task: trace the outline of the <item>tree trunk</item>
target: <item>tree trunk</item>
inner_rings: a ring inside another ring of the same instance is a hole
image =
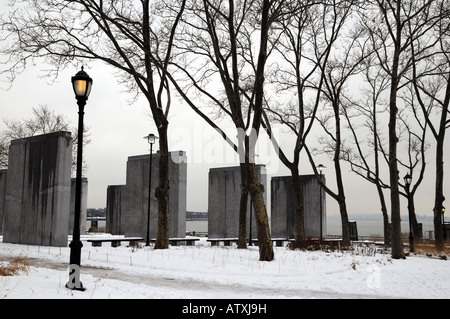
[[[349,223],[345,199],[339,199],[338,202],[340,210],[342,229],[342,244],[345,248],[346,247],[350,246],[350,236]]]
[[[262,184],[259,181],[257,177],[255,165],[254,163],[248,163],[243,165],[245,165],[248,178],[248,186],[249,192],[251,196],[256,222],[260,260],[261,261],[272,261],[274,258],[274,253],[273,248],[268,221],[268,218],[263,196],[264,188]]]
[[[158,223],[156,240],[154,248],[157,249],[167,249],[169,246],[169,174],[169,157],[167,137],[167,125],[166,125],[158,129],[159,137],[159,144],[160,148],[159,153],[159,183],[155,190],[155,194],[158,204]]]
[[[395,259],[405,258],[401,236],[400,202],[398,184],[399,177],[398,173],[397,156],[397,145],[398,139],[396,133],[396,119],[397,115],[396,98],[396,81],[392,80],[391,98],[390,105],[389,137],[389,163],[390,183],[391,205],[392,238],[392,246],[391,256]]]
[[[395,48],[394,48],[392,65],[389,102],[389,122],[388,126],[389,130],[389,164],[390,185],[391,207],[392,237],[391,254],[392,258],[396,259],[405,258],[403,250],[403,244],[401,238],[401,231],[400,202],[398,185],[399,177],[397,158],[397,148],[398,138],[396,132],[396,123],[398,110],[396,100],[397,102],[397,95],[400,78],[399,73],[399,65],[401,49],[402,24],[400,18],[401,2],[396,2],[395,17],[396,34],[393,39]]]
[[[401,238],[401,228],[400,205],[398,182],[399,178],[398,174],[397,159],[397,145],[398,139],[396,133],[396,123],[397,109],[395,100],[396,98],[396,93],[391,89],[390,115],[389,130],[389,163],[390,183],[391,205],[392,236],[392,253],[391,251],[392,258],[396,259],[405,258],[403,250],[403,244]]]
[[[389,217],[387,213],[386,207],[385,207],[383,212],[382,210],[383,220],[383,227],[384,241],[384,245],[390,245],[391,243],[391,229],[389,221]],[[383,211],[383,208],[382,209]]]
[[[339,105],[335,103],[334,110],[335,114],[336,132],[336,141],[335,152],[333,161],[334,161],[335,170],[338,193],[336,198],[338,202],[340,210],[342,229],[342,245],[345,247],[350,245],[350,236],[348,216],[346,205],[346,201],[344,189],[344,186],[340,162],[341,138],[341,129],[340,122]]]
[[[167,249],[169,245],[169,165],[168,142],[167,138],[168,124],[167,118],[158,104],[155,94],[154,87],[152,64],[150,34],[150,4],[149,0],[142,1],[143,10],[142,39],[145,52],[144,60],[146,73],[146,89],[142,91],[145,93],[150,106],[154,121],[158,129],[159,139],[159,183],[155,190],[155,194],[158,204],[158,222],[156,240],[154,249]]]
[[[419,229],[417,220],[415,212],[414,193],[411,193],[410,196],[411,196],[410,200],[411,210],[411,227],[412,229],[414,242],[416,242],[421,236],[420,232],[419,234]]]
[[[248,189],[247,184],[246,171],[244,163],[241,163],[240,167],[241,173],[241,194],[239,212],[239,226],[238,243],[237,248],[242,249],[247,249],[247,232],[246,221],[248,201]],[[252,218],[252,216],[249,217]]]
[[[444,172],[443,163],[443,154],[444,136],[445,136],[442,132],[446,132],[442,128],[440,132],[437,139],[436,154],[436,171],[435,194],[434,217],[435,243],[436,249],[440,251],[444,250],[444,236],[442,220],[442,211],[443,203],[445,199],[443,192],[443,176]]]
[[[401,238],[401,228],[400,205],[398,182],[399,179],[398,172],[396,151],[397,149],[397,138],[395,130],[395,125],[397,113],[397,108],[391,100],[389,129],[389,161],[390,183],[391,205],[392,236],[392,253],[391,251],[392,258],[396,259],[405,258],[403,250],[403,244]],[[393,100],[397,97],[393,96]]]
[[[390,245],[391,243],[391,230],[389,224],[389,217],[388,215],[387,208],[383,191],[382,187],[380,185],[378,181],[376,184],[379,196],[381,208],[383,219],[383,228],[384,244],[386,245]]]

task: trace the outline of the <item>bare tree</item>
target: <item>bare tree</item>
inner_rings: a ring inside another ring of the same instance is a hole
[[[382,97],[383,93],[387,90],[389,84],[387,76],[382,69],[372,65],[370,56],[364,61],[365,67],[361,79],[366,82],[366,87],[362,89],[362,93],[363,97],[360,101],[354,102],[351,109],[343,108],[343,112],[354,142],[352,147],[348,147],[344,150],[343,159],[350,163],[351,170],[357,174],[375,185],[378,194],[383,220],[383,225],[384,243],[390,246],[390,232],[388,211],[383,189],[389,188],[387,184],[383,182],[382,173],[382,167],[383,159],[388,159],[383,148],[384,144],[381,130],[380,129],[380,117],[386,110],[386,106]],[[369,152],[363,147],[366,141],[370,150]],[[361,130],[368,130],[369,134],[361,133]],[[369,156],[373,156],[373,161],[371,164]],[[357,126],[358,122],[364,123]]]
[[[408,208],[411,227],[412,236],[410,244],[420,237],[419,229],[415,211],[415,206],[414,197],[423,180],[426,167],[426,154],[429,147],[426,136],[428,129],[428,124],[421,114],[412,85],[408,85],[402,99],[405,103],[405,108],[399,112],[399,122],[404,131],[399,134],[399,142],[403,142],[407,157],[398,156],[399,166],[404,168],[406,173],[412,176],[411,185],[399,183],[403,187],[405,192],[400,194],[408,200]],[[413,120],[411,120],[407,113],[412,116]]]
[[[433,18],[428,18],[421,26],[421,31],[427,36],[420,38],[416,38],[410,42],[412,54],[412,81],[417,100],[426,121],[436,142],[435,170],[435,200],[433,210],[434,214],[435,246],[438,250],[444,250],[444,240],[442,222],[443,203],[445,199],[443,192],[444,176],[443,160],[445,133],[450,124],[450,53],[450,26],[448,22],[450,17],[447,1],[435,1],[429,13]],[[417,26],[413,21],[408,24],[409,30],[415,30]]]
[[[352,104],[351,108],[344,108],[343,113],[353,138],[351,145],[346,147],[343,159],[349,163],[353,172],[375,185],[378,193],[383,217],[384,240],[386,245],[390,244],[390,235],[389,218],[383,190],[390,189],[390,184],[385,181],[382,172],[383,163],[389,164],[389,156],[386,144],[380,126],[384,119],[383,114],[386,110],[386,91],[389,87],[388,76],[379,68],[375,65],[371,65],[370,57],[366,62],[362,80],[367,84],[362,98]],[[425,155],[429,145],[426,140],[427,124],[423,117],[421,117],[416,101],[414,92],[411,91],[412,85],[408,85],[399,97],[405,106],[398,112],[397,128],[399,139],[405,155],[397,158],[399,166],[404,168],[411,176],[415,175],[409,196],[412,211],[414,212],[414,196],[423,179],[426,165]],[[418,238],[419,234],[415,212],[412,216],[414,238]],[[399,179],[399,185],[406,190],[406,186]],[[404,192],[400,194],[408,198],[408,194]]]
[[[355,94],[348,87],[348,83],[352,77],[361,72],[361,66],[366,57],[372,53],[367,47],[366,31],[354,21],[352,14],[355,8],[347,1],[345,5],[334,7],[335,12],[339,12],[340,23],[348,19],[352,27],[346,30],[346,34],[341,36],[341,40],[336,43],[337,48],[332,58],[330,58],[324,67],[324,85],[322,89],[323,93],[322,98],[323,110],[318,120],[326,135],[319,138],[320,146],[315,148],[315,152],[328,154],[333,157],[334,169],[337,186],[337,191],[333,191],[328,187],[318,178],[319,182],[329,195],[338,202],[341,217],[342,231],[342,239],[344,245],[350,245],[350,234],[348,216],[341,163],[344,149],[344,134],[341,119],[342,114],[351,104],[351,98],[349,95]],[[319,177],[314,159],[308,146],[306,150],[313,169],[317,177]]]
[[[240,214],[241,222],[246,216],[247,194],[250,194],[256,219],[260,260],[271,261],[274,257],[266,209],[263,197],[264,190],[256,175],[255,162],[255,144],[258,138],[262,119],[265,67],[270,51],[268,47],[268,38],[271,26],[282,10],[285,1],[213,1],[205,0],[201,2],[191,0],[187,5],[180,36],[177,40],[179,59],[176,66],[182,74],[177,78],[171,77],[179,93],[194,110],[213,127],[217,129],[223,138],[239,153],[242,184]],[[219,113],[231,120],[236,129],[238,137],[237,145],[231,141],[236,139],[227,136],[212,119],[211,115],[207,114],[201,110],[201,105],[196,98],[200,96],[209,105],[214,107],[215,116]],[[240,227],[240,247],[245,246],[245,228]]]
[[[317,117],[318,107],[321,102],[327,80],[326,67],[329,62],[330,55],[335,51],[336,44],[351,13],[352,2],[346,1],[326,1],[321,3],[309,2],[297,8],[294,14],[286,16],[277,23],[278,33],[274,38],[274,45],[280,57],[279,61],[272,65],[273,70],[270,79],[277,93],[276,98],[272,97],[267,103],[266,110],[267,115],[265,123],[266,129],[278,149],[279,157],[283,164],[290,169],[296,204],[295,213],[295,241],[291,247],[304,247],[305,240],[303,194],[299,175],[300,153],[306,146],[306,140]],[[292,154],[292,161],[290,161],[283,150],[279,148],[278,142],[273,139],[272,126],[270,122],[284,124],[295,136],[295,144]],[[322,187],[331,192],[320,179],[319,181]],[[282,100],[288,95],[288,102],[275,102]]]
[[[155,192],[158,203],[158,229],[155,248],[168,248],[169,228],[169,214],[168,141],[167,137],[168,127],[167,117],[170,107],[170,91],[165,72],[171,55],[173,35],[184,6],[176,6],[181,10],[171,19],[164,19],[161,11],[171,7],[169,0],[163,3],[167,6],[162,6],[158,3],[151,5],[149,0],[132,1],[120,0],[95,1],[91,0],[59,1],[53,0],[34,1],[12,0],[11,11],[3,16],[0,23],[6,45],[0,51],[8,57],[7,63],[11,66],[1,73],[9,75],[9,80],[13,81],[17,73],[23,71],[29,61],[36,60],[42,61],[51,66],[45,75],[56,78],[60,71],[76,61],[100,60],[117,70],[121,82],[127,85],[130,91],[137,95],[141,94],[147,99],[159,136],[159,183]]]
[[[398,101],[399,92],[406,81],[405,74],[411,69],[412,63],[410,45],[412,41],[424,35],[423,26],[428,20],[427,16],[432,0],[413,0],[392,2],[384,0],[368,1],[368,8],[363,19],[370,33],[370,37],[380,67],[388,74],[390,82],[389,93],[389,122],[388,127],[389,133],[388,137],[389,143],[389,167],[392,227],[392,257],[396,259],[405,257],[402,246],[401,236],[399,176],[397,154],[398,137],[396,132],[399,106]],[[416,23],[415,28],[408,28],[408,23]]]

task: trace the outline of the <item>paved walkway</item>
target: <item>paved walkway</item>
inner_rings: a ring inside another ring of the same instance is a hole
[[[86,266],[82,266],[81,269],[82,274],[88,274],[98,278],[123,281],[134,284],[142,284],[157,288],[173,289],[179,291],[190,290],[201,291],[208,295],[217,295],[217,291],[221,292],[226,296],[235,293],[241,295],[245,295],[254,296],[254,298],[268,298],[275,295],[286,298],[298,298],[305,299],[314,298],[323,299],[370,299],[379,298],[381,299],[392,298],[388,296],[380,296],[342,293],[305,289],[285,289],[281,292],[279,288],[261,288],[235,284],[227,284],[214,282],[200,281],[196,281],[189,279],[147,276],[140,274],[133,275],[128,272],[124,272],[118,269]],[[44,268],[63,271],[68,269],[68,264],[46,259],[31,258],[25,257],[31,267]],[[0,253],[0,259],[7,260],[9,257]]]

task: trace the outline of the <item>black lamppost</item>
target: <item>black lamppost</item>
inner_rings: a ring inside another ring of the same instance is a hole
[[[323,215],[322,194],[322,187],[319,183],[320,190],[319,188],[319,192],[320,214],[320,241],[322,241],[323,237],[323,220],[322,213]],[[319,169],[320,175],[320,179],[322,182],[322,172],[326,167],[322,164],[320,164],[316,167]]]
[[[410,191],[410,186],[412,179],[411,175],[407,173],[404,177],[404,181],[406,186],[407,197],[408,203],[408,207],[409,225],[409,229],[410,233],[409,238],[410,248],[410,252],[414,252],[414,240],[412,228],[412,205]]]
[[[83,122],[85,105],[91,91],[93,81],[82,67],[80,71],[71,79],[73,88],[79,109],[78,126],[77,153],[76,183],[75,198],[74,224],[72,241],[69,246],[70,248],[70,256],[69,279],[65,286],[70,289],[84,291],[85,289],[80,280],[81,247],[83,246],[80,240],[80,225],[81,205],[82,183],[82,166],[83,136],[84,126]]]
[[[150,133],[149,135],[145,136],[144,135],[144,139],[148,139],[147,140],[150,145],[150,156],[149,177],[149,182],[148,199],[148,203],[147,222],[147,231],[146,242],[146,246],[150,246],[150,215],[151,195],[151,187],[152,157],[152,147],[158,137],[157,138],[154,134]]]
[[[249,222],[249,246],[252,246],[252,200],[250,196],[250,205]]]

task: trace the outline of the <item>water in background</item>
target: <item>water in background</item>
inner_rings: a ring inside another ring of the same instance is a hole
[[[370,236],[374,235],[382,237],[383,235],[383,220],[356,220],[358,233],[359,236]],[[341,222],[338,220],[327,220],[327,235],[341,235],[342,231]],[[433,221],[419,221],[417,222],[422,223],[422,228],[425,238],[427,238],[426,231],[434,231]],[[409,221],[401,221],[401,229],[402,233],[409,233]]]
[[[383,222],[376,220],[364,220],[358,221],[357,219],[357,228],[359,236],[383,236]],[[208,221],[186,221],[186,231],[189,232],[195,231],[204,233],[208,231]],[[341,223],[340,220],[327,220],[327,235],[341,235],[342,233]],[[422,222],[419,220],[423,225],[422,227],[424,235],[424,238],[428,238],[427,231],[434,231],[433,221],[424,221]],[[402,232],[406,233],[409,232],[409,221],[402,221],[401,226]]]
[[[186,221],[186,232],[194,232],[192,231],[203,233],[207,233],[208,231],[208,221],[197,221],[193,220],[195,221]]]
[[[380,220],[356,220],[357,224],[358,236],[383,236],[383,222]],[[193,221],[189,220],[191,221],[186,221],[186,232],[208,233],[208,221]],[[341,221],[337,219],[327,219],[327,235],[342,235]],[[419,221],[422,225],[424,238],[428,238],[428,231],[434,231],[434,226],[432,221]],[[401,228],[403,233],[409,233],[409,221],[401,221]],[[105,226],[105,221],[99,221],[99,227]],[[90,221],[87,221],[87,230],[90,226]]]

